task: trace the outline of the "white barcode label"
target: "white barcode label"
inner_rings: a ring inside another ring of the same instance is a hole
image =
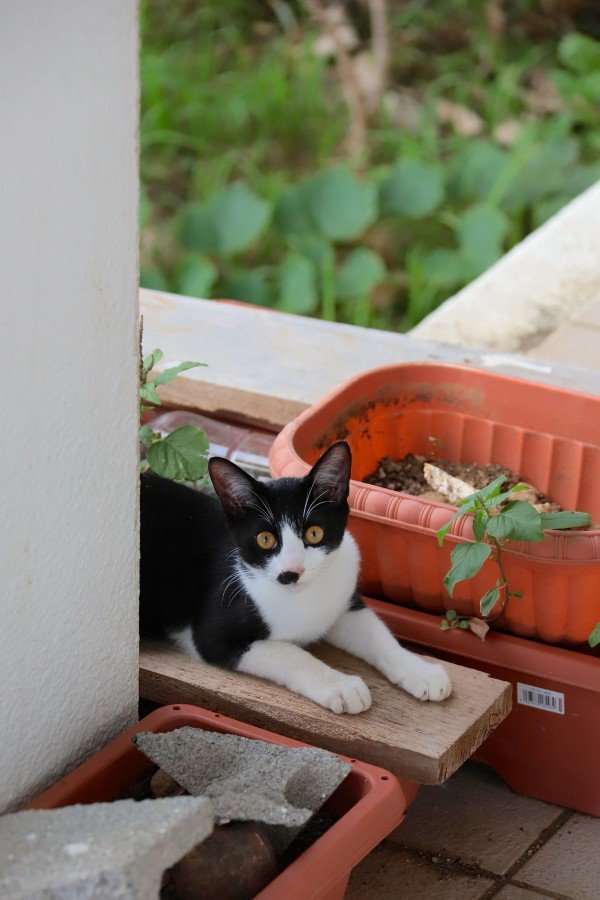
[[[560,714],[565,714],[565,709],[564,694],[533,686],[521,683],[517,683],[517,703],[539,709]]]

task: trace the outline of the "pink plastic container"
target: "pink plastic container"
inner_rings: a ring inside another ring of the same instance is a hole
[[[256,896],[262,900],[339,900],[343,897],[352,869],[403,820],[406,809],[416,794],[417,784],[407,780],[400,781],[387,771],[365,763],[340,757],[352,764],[352,770],[324,807],[339,819],[299,857]],[[132,735],[142,731],[167,732],[186,725],[223,733],[230,733],[292,747],[301,747],[305,744],[188,704],[158,708],[29,804],[28,809],[55,808],[78,803],[91,803],[115,799],[149,767],[149,761],[131,742]]]
[[[348,381],[299,416],[275,440],[269,457],[273,476],[303,476],[321,452],[336,439],[347,439],[353,451],[353,479],[350,492],[351,530],[360,545],[362,557],[362,589],[366,594],[437,613],[453,608],[463,615],[479,615],[479,598],[496,582],[496,569],[490,561],[473,580],[459,584],[452,600],[444,589],[443,578],[450,566],[450,551],[457,542],[473,536],[469,517],[458,519],[442,550],[437,547],[436,531],[451,518],[454,508],[362,482],[384,455],[399,459],[410,452],[430,457],[433,447],[439,456],[455,462],[496,463],[511,468],[564,507],[589,512],[594,522],[600,522],[600,398],[466,367],[427,363],[409,363],[372,370]],[[523,593],[523,599],[513,599],[498,627],[553,643],[583,644],[600,616],[600,530],[578,531],[549,531],[541,543],[514,542],[506,547],[505,558],[511,589]]]

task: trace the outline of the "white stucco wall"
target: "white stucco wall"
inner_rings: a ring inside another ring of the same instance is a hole
[[[137,489],[136,464],[137,302],[137,13],[135,0],[4,0],[0,5],[0,393],[0,811],[13,807],[69,769],[134,719],[137,694]]]

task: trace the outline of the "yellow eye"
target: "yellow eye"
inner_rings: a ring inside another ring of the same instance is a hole
[[[324,534],[324,530],[319,526],[314,525],[308,528],[305,533],[305,539],[308,544],[315,545],[319,544],[323,540]]]
[[[277,541],[276,536],[272,533],[267,531],[263,531],[257,535],[256,540],[259,547],[264,550],[268,550],[272,549],[275,545]]]

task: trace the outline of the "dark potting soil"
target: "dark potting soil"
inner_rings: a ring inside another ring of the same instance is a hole
[[[522,480],[521,476],[504,466],[493,464],[479,466],[474,463],[453,463],[447,460],[430,458],[410,453],[403,458],[395,460],[388,456],[381,459],[375,471],[364,478],[364,482],[417,496],[431,493],[432,489],[425,479],[423,472],[424,463],[428,462],[452,476],[456,477],[473,486],[474,491],[480,490],[501,475],[507,477],[502,490],[509,490]],[[547,511],[559,511],[560,507],[536,490],[536,503],[549,504]]]

